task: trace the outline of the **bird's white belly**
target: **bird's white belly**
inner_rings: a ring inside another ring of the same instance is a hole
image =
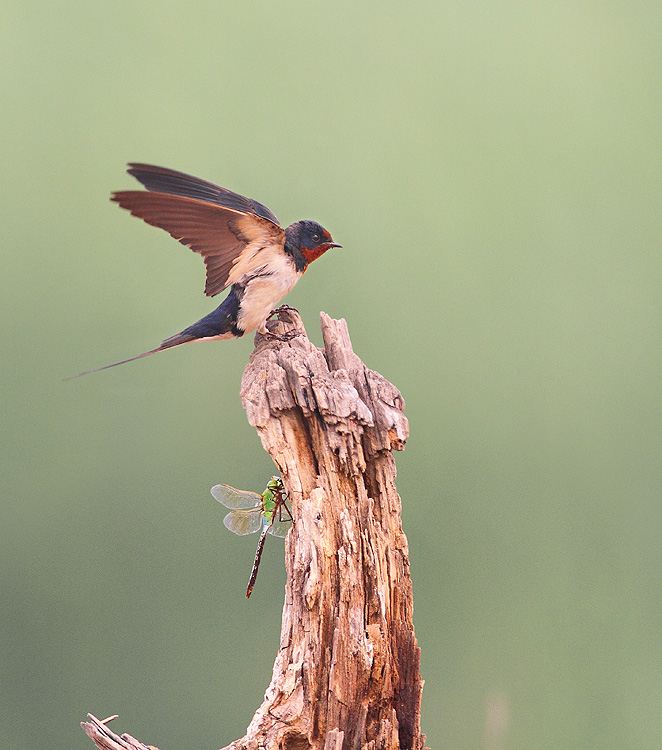
[[[288,267],[280,269],[278,273],[263,277],[259,276],[250,280],[245,289],[241,302],[237,323],[238,327],[247,332],[261,328],[271,312],[294,286],[301,275],[294,270],[292,264],[288,262]]]

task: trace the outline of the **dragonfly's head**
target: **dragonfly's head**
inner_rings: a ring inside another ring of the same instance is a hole
[[[266,488],[263,498],[268,494],[270,495],[270,500],[275,495],[284,491],[283,484],[281,477],[273,476],[269,481]]]

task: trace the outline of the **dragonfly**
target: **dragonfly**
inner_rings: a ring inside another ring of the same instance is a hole
[[[257,576],[260,562],[267,534],[282,538],[286,536],[293,522],[291,512],[287,504],[287,494],[284,489],[282,478],[273,476],[269,481],[265,490],[261,495],[251,491],[239,490],[226,484],[218,484],[211,488],[212,497],[231,510],[222,521],[228,529],[238,535],[245,535],[261,531],[245,598],[250,598]]]

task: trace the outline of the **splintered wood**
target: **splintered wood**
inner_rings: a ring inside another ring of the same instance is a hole
[[[392,451],[403,449],[409,433],[400,391],[376,372],[369,370],[353,351],[345,322],[321,315],[324,350],[318,349],[309,341],[297,312],[287,308],[271,326],[273,333],[299,333],[285,343],[260,336],[242,382],[241,396],[250,423],[257,428],[263,445],[280,470],[292,504],[294,524],[286,543],[287,579],[280,648],[265,699],[248,728],[246,736],[228,746],[234,750],[245,748],[423,748],[424,738],[420,731],[421,680],[419,670],[420,653],[414,636],[407,542],[401,526],[401,506],[395,483],[396,470]]]
[[[107,724],[118,716],[114,715],[103,720],[99,720],[93,714],[88,714],[89,722],[82,722],[81,725],[86,734],[92,739],[100,750],[159,750],[153,746],[147,746],[126,733],[120,736],[109,730]]]
[[[345,322],[321,314],[324,349],[316,348],[308,339],[297,311],[284,307],[268,326],[279,338],[256,335],[256,346],[242,379],[241,398],[250,423],[256,427],[264,447],[279,468],[290,499],[294,523],[286,541],[287,578],[280,644],[270,685],[243,738],[233,742],[223,750],[375,750],[379,749],[423,750],[425,737],[420,730],[421,679],[419,671],[420,652],[414,635],[407,541],[401,527],[401,505],[395,482],[394,450],[403,450],[409,433],[401,393],[379,374],[368,369],[353,351]],[[82,726],[102,750],[144,747],[128,735],[116,736],[96,719]]]

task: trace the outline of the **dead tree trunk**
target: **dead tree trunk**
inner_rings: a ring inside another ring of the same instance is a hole
[[[345,322],[321,315],[325,348],[321,351],[308,340],[298,312],[286,307],[269,326],[273,332],[293,336],[285,342],[257,335],[255,349],[242,379],[241,397],[250,423],[257,428],[263,445],[281,471],[295,520],[286,542],[287,579],[280,645],[269,687],[244,736],[223,750],[296,750],[423,749],[425,738],[420,729],[421,680],[419,670],[420,652],[414,635],[407,541],[401,526],[401,502],[396,490],[393,450],[402,450],[409,433],[400,391],[377,373],[368,369],[353,352]],[[94,719],[82,726],[100,748],[116,750],[134,745],[109,744],[109,728]]]

